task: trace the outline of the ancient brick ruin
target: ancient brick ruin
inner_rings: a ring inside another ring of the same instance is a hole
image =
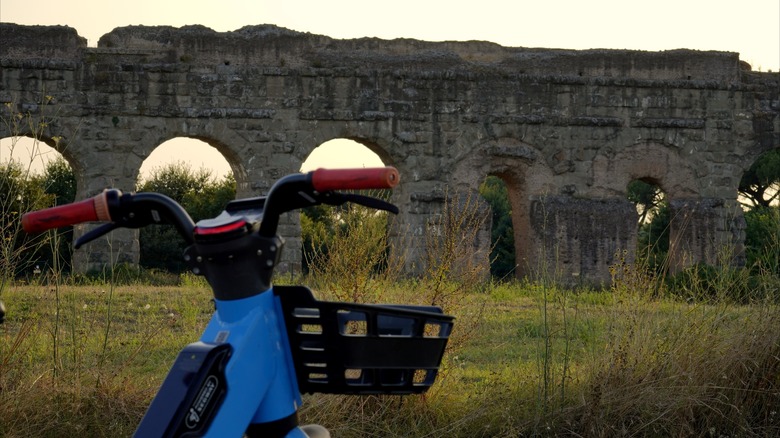
[[[328,139],[347,138],[361,142],[400,170],[403,180],[393,199],[400,207],[399,227],[412,232],[408,268],[413,269],[423,250],[422,235],[448,193],[474,191],[488,174],[502,177],[510,191],[520,276],[551,271],[566,282],[604,283],[610,280],[609,268],[624,251],[631,258],[636,247],[636,210],[626,198],[627,183],[638,178],[660,185],[674,210],[671,239],[674,269],[699,262],[713,262],[724,246],[732,247],[737,258],[743,241],[744,221],[736,200],[739,177],[765,151],[780,146],[780,74],[753,72],[735,53],[682,51],[656,52],[509,48],[486,42],[434,42],[371,39],[340,40],[269,26],[248,27],[222,34],[203,27],[122,27],[102,37],[97,48],[88,48],[73,28],[0,25],[0,101],[25,112],[41,111],[45,95],[52,98],[44,110],[57,116],[48,128],[47,141],[58,149],[76,171],[79,197],[89,196],[108,186],[132,190],[141,164],[156,146],[174,137],[198,138],[217,148],[229,162],[237,180],[239,197],[262,194],[278,176],[297,171],[310,152]],[[137,234],[129,231],[114,233],[113,251],[121,247],[122,261],[138,260]],[[99,245],[78,253],[78,266],[87,267],[107,262],[106,248]],[[296,235],[298,218],[289,217],[284,232]],[[287,250],[287,262],[295,266],[300,252]],[[301,243],[293,237],[287,246]]]

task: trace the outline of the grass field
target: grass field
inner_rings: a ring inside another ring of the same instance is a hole
[[[780,436],[780,313],[774,304],[758,303],[735,305],[723,302],[691,303],[681,300],[654,298],[619,288],[603,291],[571,291],[529,284],[489,285],[463,295],[461,301],[450,309],[458,319],[438,382],[425,396],[387,397],[306,396],[301,421],[325,424],[336,437],[645,436]],[[188,287],[116,286],[18,286],[5,289],[1,297],[8,309],[8,320],[0,329],[0,437],[57,436],[130,436],[175,356],[184,345],[197,339],[211,313],[210,292],[198,284]],[[384,290],[381,301],[416,302],[424,285],[412,283],[373,286]]]
[[[469,194],[448,193],[441,211],[431,217],[424,235],[399,228],[415,245],[394,244],[394,248],[425,247],[418,280],[398,280],[405,265],[401,251],[388,251],[388,217],[355,209],[338,211],[339,227],[321,236],[309,261],[320,299],[439,305],[457,318],[437,383],[422,396],[306,396],[300,419],[328,426],[334,437],[519,437],[524,436],[629,437],[780,437],[780,284],[776,251],[769,247],[767,278],[757,278],[749,269],[712,268],[683,279],[687,289],[665,290],[661,281],[645,278],[641,268],[618,266],[612,287],[602,291],[558,289],[550,279],[539,283],[484,284],[484,261],[473,253],[488,215]],[[3,209],[5,237],[0,245],[5,276],[0,278],[0,297],[8,308],[7,322],[0,326],[0,437],[130,437],[181,347],[198,339],[212,312],[210,291],[200,282],[185,276],[187,287],[125,286],[96,282],[81,286],[50,284],[8,286],[7,282],[32,246],[17,246],[18,213],[40,207],[5,203]],[[31,131],[37,139],[50,120],[39,115],[10,114],[9,129],[13,134]],[[6,200],[41,201],[23,191],[6,194]],[[43,239],[37,245],[60,244]]]

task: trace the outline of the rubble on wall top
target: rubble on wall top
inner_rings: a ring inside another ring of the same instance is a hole
[[[296,31],[273,25],[244,26],[236,31],[219,32],[201,25],[191,25],[177,28],[170,26],[130,26],[117,28],[100,38],[97,49],[90,50],[118,54],[149,52],[148,62],[185,62],[194,65],[246,65],[295,69],[300,68],[341,69],[345,68],[432,71],[460,71],[501,72],[506,74],[628,78],[654,80],[698,80],[730,83],[738,80],[745,67],[736,53],[708,51],[678,50],[655,52],[599,49],[579,50],[507,47],[484,41],[456,41],[434,42],[406,39],[383,40],[376,38],[340,39]],[[86,50],[86,40],[78,35],[74,29],[62,26],[23,26],[0,23],[0,57],[55,57],[74,58]]]

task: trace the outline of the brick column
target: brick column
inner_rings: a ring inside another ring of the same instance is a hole
[[[616,264],[624,253],[628,263],[633,262],[636,249],[636,231],[637,215],[634,205],[626,199],[607,199],[597,200],[576,198],[569,196],[544,196],[531,198],[530,215],[530,233],[522,243],[528,246],[527,272],[533,276],[543,276],[565,285],[589,284],[598,286],[608,284],[611,280],[610,267]]]
[[[697,264],[740,266],[745,264],[744,245],[746,223],[743,214],[736,201],[710,198],[701,199],[679,199],[670,201],[671,218],[670,225],[670,245],[669,256],[670,272],[675,273]]]

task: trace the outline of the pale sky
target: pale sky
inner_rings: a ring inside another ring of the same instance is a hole
[[[780,0],[483,0],[477,1],[445,0],[389,0],[385,2],[354,0],[141,0],[124,1],[102,0],[0,0],[0,21],[23,24],[66,25],[73,27],[95,47],[100,36],[119,26],[132,25],[181,25],[200,24],[218,31],[235,30],[246,25],[273,24],[294,30],[342,38],[376,37],[389,39],[402,37],[433,41],[450,40],[486,40],[507,46],[579,49],[599,48],[661,50],[680,48],[737,52],[756,69],[777,71],[780,66]]]
[[[73,27],[94,47],[101,36],[116,27],[130,25],[168,25],[177,27],[199,23],[218,31],[232,31],[247,25],[272,24],[294,30],[340,38],[376,37],[385,39],[410,38],[432,41],[455,40],[480,40],[494,42],[505,46],[580,49],[595,48],[649,50],[691,49],[736,52],[756,70],[777,72],[780,68],[780,0],[483,0],[477,1],[445,0],[389,0],[385,2],[358,0],[142,0],[123,1],[102,0],[0,0],[0,21],[32,25],[67,25]]]

